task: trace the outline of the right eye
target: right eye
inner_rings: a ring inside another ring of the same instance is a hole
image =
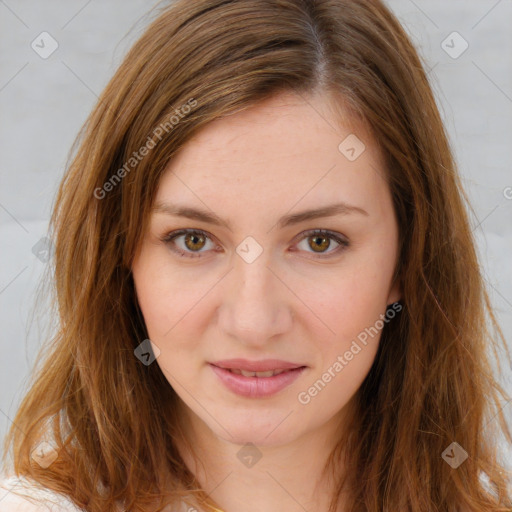
[[[190,258],[200,257],[200,253],[205,251],[200,251],[204,246],[207,240],[211,240],[207,233],[201,230],[193,229],[181,229],[167,234],[162,240],[169,245],[170,249],[181,257],[192,257]],[[182,247],[177,246],[176,240],[181,237],[184,237],[182,241],[183,245]]]

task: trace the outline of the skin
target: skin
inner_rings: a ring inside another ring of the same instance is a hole
[[[159,185],[155,203],[175,203],[210,210],[230,223],[231,229],[154,211],[132,267],[138,299],[151,341],[161,351],[155,361],[178,395],[186,430],[205,467],[198,467],[184,446],[179,448],[186,462],[212,497],[228,512],[327,510],[329,483],[320,478],[324,463],[336,442],[355,393],[370,370],[378,348],[380,333],[372,338],[335,377],[305,405],[298,400],[349,348],[363,330],[375,325],[388,305],[400,299],[400,289],[392,281],[397,258],[398,228],[380,149],[363,127],[356,128],[335,115],[327,94],[304,98],[287,92],[239,113],[209,124],[172,160]],[[276,358],[307,366],[306,370],[288,387],[269,398],[240,397],[226,388],[207,363],[230,358],[261,359]],[[341,201],[362,208],[367,214],[352,212],[310,220],[280,229],[276,223],[281,216]],[[352,132],[367,146],[357,159],[350,162],[337,146]],[[180,257],[165,236],[183,227],[204,230],[207,238],[189,239],[183,234],[173,241],[176,247],[195,257]],[[250,235],[264,250],[251,264],[238,255],[235,249]],[[262,458],[252,467],[246,467],[236,455],[248,441],[256,445]],[[327,229],[349,240],[346,247],[320,235],[303,235],[308,229]]]

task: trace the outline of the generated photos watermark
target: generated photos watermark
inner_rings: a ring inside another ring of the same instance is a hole
[[[118,169],[101,187],[97,187],[94,191],[94,196],[100,200],[106,197],[107,193],[111,192],[121,181],[124,177],[137,167],[138,163],[156,146],[157,142],[154,138],[157,138],[160,142],[164,133],[168,133],[173,130],[176,125],[188,114],[197,106],[198,102],[194,98],[190,98],[185,105],[182,105],[179,109],[175,109],[173,114],[168,117],[168,120],[158,125],[152,132],[153,136],[149,135],[144,145],[140,147],[138,151],[134,151],[121,168]]]
[[[375,322],[373,326],[366,328],[358,334],[357,339],[352,341],[350,348],[342,355],[338,355],[337,360],[322,374],[321,378],[317,380],[306,390],[299,393],[297,398],[300,404],[306,405],[326,387],[329,382],[337,376],[349,363],[356,355],[360,353],[363,347],[367,345],[369,338],[373,339],[383,328],[389,322],[402,310],[402,304],[395,302],[387,309],[385,314],[381,314],[379,319]],[[358,340],[364,346],[362,347],[358,344]]]

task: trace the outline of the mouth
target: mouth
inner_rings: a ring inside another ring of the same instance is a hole
[[[230,372],[237,375],[241,375],[245,377],[254,377],[265,378],[275,376],[287,371],[294,371],[292,370],[279,369],[266,371],[258,372],[248,371],[239,369],[231,368],[225,368]]]
[[[255,362],[235,360],[221,362],[209,363],[210,367],[224,385],[231,391],[241,396],[253,398],[265,398],[275,394],[289,386],[306,370],[307,366],[274,360],[270,360]]]
[[[230,371],[235,374],[250,377],[271,377],[287,371],[306,367],[303,365],[277,359],[269,359],[254,361],[239,358],[237,359],[221,360],[209,364]]]

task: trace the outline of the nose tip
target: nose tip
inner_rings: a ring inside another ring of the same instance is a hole
[[[220,328],[226,333],[247,344],[254,345],[261,345],[277,335],[284,333],[291,328],[292,324],[291,306],[288,302],[289,293],[270,268],[265,258],[261,257],[250,264],[242,260],[237,263],[225,294],[220,307],[219,318]]]

